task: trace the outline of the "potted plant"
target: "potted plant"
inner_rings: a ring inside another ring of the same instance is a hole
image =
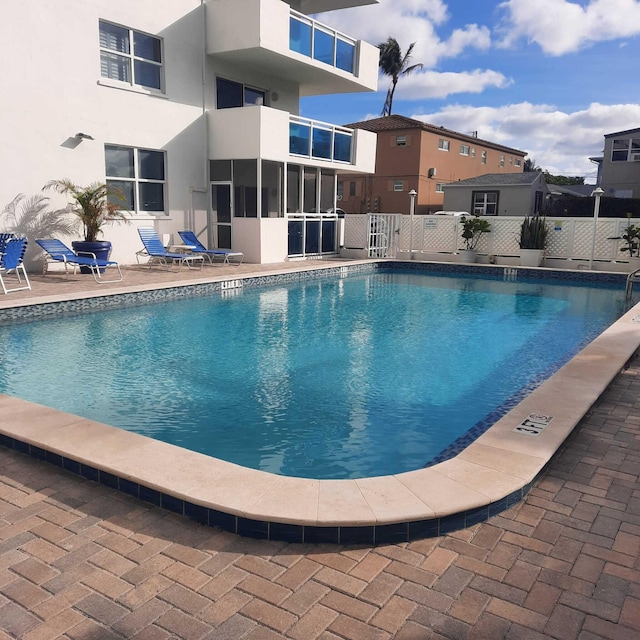
[[[481,236],[485,233],[491,232],[489,221],[485,220],[474,214],[473,216],[461,216],[460,221],[462,225],[462,232],[461,236],[464,241],[464,249],[460,250],[459,253],[461,262],[472,263],[476,261],[477,255],[477,246]]]
[[[44,190],[53,190],[61,194],[70,196],[74,202],[69,205],[68,211],[77,216],[83,228],[84,240],[72,242],[73,250],[80,254],[93,254],[99,259],[108,260],[112,249],[111,242],[97,239],[103,233],[102,229],[105,224],[112,222],[130,222],[121,209],[119,202],[125,202],[124,195],[121,190],[107,184],[99,182],[92,183],[87,186],[80,186],[67,179],[49,181],[44,187]],[[81,269],[82,273],[91,273],[87,268]]]
[[[547,243],[548,233],[548,229],[545,217],[535,216],[531,217],[526,215],[521,225],[519,238],[520,256],[520,262],[522,266],[531,266],[538,267],[542,262]]]
[[[629,253],[629,261],[632,272],[640,268],[640,226],[631,224],[631,214],[627,213],[628,224],[623,230],[622,236],[612,239],[620,239],[625,241],[626,245],[621,247],[620,251]]]

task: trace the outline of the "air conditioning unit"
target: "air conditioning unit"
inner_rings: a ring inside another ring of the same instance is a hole
[[[432,178],[436,176],[437,172],[437,171],[435,167],[433,167],[428,169],[428,178]]]

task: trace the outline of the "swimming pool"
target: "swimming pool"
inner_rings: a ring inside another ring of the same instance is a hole
[[[228,298],[201,298],[82,315],[0,328],[2,355],[0,391],[131,430],[246,466],[286,475],[314,478],[359,478],[411,471],[458,453],[471,436],[475,437],[622,313],[622,288],[473,276],[398,272],[371,273],[265,289],[256,288]],[[99,373],[81,354],[82,350],[101,353]],[[66,362],[62,385],[59,362]],[[71,366],[70,353],[81,355]]]

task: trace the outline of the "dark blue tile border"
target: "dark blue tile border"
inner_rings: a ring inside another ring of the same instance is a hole
[[[260,539],[267,539],[295,543],[363,545],[395,544],[420,539],[439,536],[483,522],[516,504],[525,497],[544,472],[544,469],[526,486],[500,500],[478,508],[445,517],[380,525],[347,526],[309,526],[249,519],[192,503],[96,468],[8,436],[0,435],[0,445],[51,464],[87,479],[114,489],[171,512],[186,516],[202,524],[215,527],[244,536]]]

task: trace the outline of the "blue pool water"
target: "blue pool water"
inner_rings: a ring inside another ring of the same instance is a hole
[[[537,281],[509,281],[460,275],[377,272],[268,288],[247,289],[234,297],[194,298],[0,327],[0,391],[247,466],[285,475],[321,478],[350,478],[383,475],[421,468],[458,450],[466,435],[485,428],[622,314],[624,293],[620,288]]]

